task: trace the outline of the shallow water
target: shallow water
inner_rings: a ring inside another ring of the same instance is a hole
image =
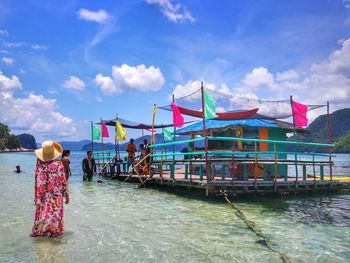
[[[258,237],[244,223],[225,202],[217,202],[194,199],[148,188],[138,188],[132,184],[106,181],[102,184],[81,181],[80,165],[83,153],[72,153],[72,168],[74,176],[70,177],[70,187],[71,203],[65,207],[65,236],[57,238],[33,238],[29,237],[34,217],[33,190],[34,177],[33,173],[35,160],[32,153],[9,153],[0,155],[0,262],[282,262],[281,257],[276,253],[268,249]],[[244,199],[236,201],[236,205],[243,211],[272,242],[273,248],[288,256],[292,262],[350,262],[350,194],[346,192],[335,194],[273,198]],[[16,175],[12,170],[19,163],[24,173]],[[350,164],[350,155],[341,155],[340,161]]]

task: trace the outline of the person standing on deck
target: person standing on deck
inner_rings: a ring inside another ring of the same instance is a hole
[[[71,176],[70,163],[69,157],[70,155],[70,150],[63,150],[61,161],[64,167],[66,179],[68,182],[69,177]]]
[[[150,154],[151,150],[150,145],[148,143],[147,139],[144,139],[143,142],[143,149],[142,149],[143,151],[145,156],[148,156],[146,155]],[[144,161],[145,168],[144,169],[146,175],[148,172],[150,162],[151,158],[149,155]]]
[[[92,156],[92,151],[87,151],[87,157],[83,160],[82,164],[83,174],[84,172],[83,178],[84,182],[85,180],[92,181],[94,173],[96,173],[96,165],[95,160]]]
[[[127,168],[129,171],[129,166],[131,165],[135,158],[136,146],[134,143],[134,139],[132,137],[129,144],[127,144],[126,149],[127,153],[128,152],[127,164]]]

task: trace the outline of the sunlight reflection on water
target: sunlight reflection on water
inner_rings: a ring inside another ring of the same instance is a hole
[[[266,248],[224,202],[202,201],[148,188],[138,188],[132,184],[106,181],[102,184],[81,181],[80,162],[84,154],[73,153],[72,160],[73,176],[70,180],[71,204],[67,205],[65,211],[65,236],[57,238],[33,238],[29,237],[34,217],[33,192],[33,182],[34,158],[32,154],[0,154],[0,165],[2,169],[0,176],[0,262],[185,262],[281,262],[280,257]],[[254,221],[272,242],[274,247],[287,255],[295,262],[348,262],[350,258],[349,246],[350,242],[350,195],[346,193],[321,196],[316,195],[292,197],[245,199],[237,201],[237,205],[241,208],[249,219]],[[13,169],[18,162],[25,172],[18,175],[13,173]]]

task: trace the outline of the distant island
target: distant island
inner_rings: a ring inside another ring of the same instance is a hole
[[[0,123],[0,152],[15,152],[32,151],[36,149],[37,145],[34,136],[29,134],[21,134],[16,136],[16,135],[10,133],[10,128],[6,125],[2,123]]]

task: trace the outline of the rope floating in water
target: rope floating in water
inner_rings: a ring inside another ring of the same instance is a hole
[[[256,223],[248,219],[241,209],[239,209],[234,203],[230,201],[226,192],[222,191],[221,192],[225,199],[228,203],[230,207],[236,211],[236,213],[240,219],[242,219],[249,229],[253,231],[258,237],[262,239],[263,243],[267,248],[276,253],[280,256],[283,262],[288,263],[292,263],[288,256],[287,256],[281,252],[273,248],[272,242],[268,239],[264,233],[256,226]]]

